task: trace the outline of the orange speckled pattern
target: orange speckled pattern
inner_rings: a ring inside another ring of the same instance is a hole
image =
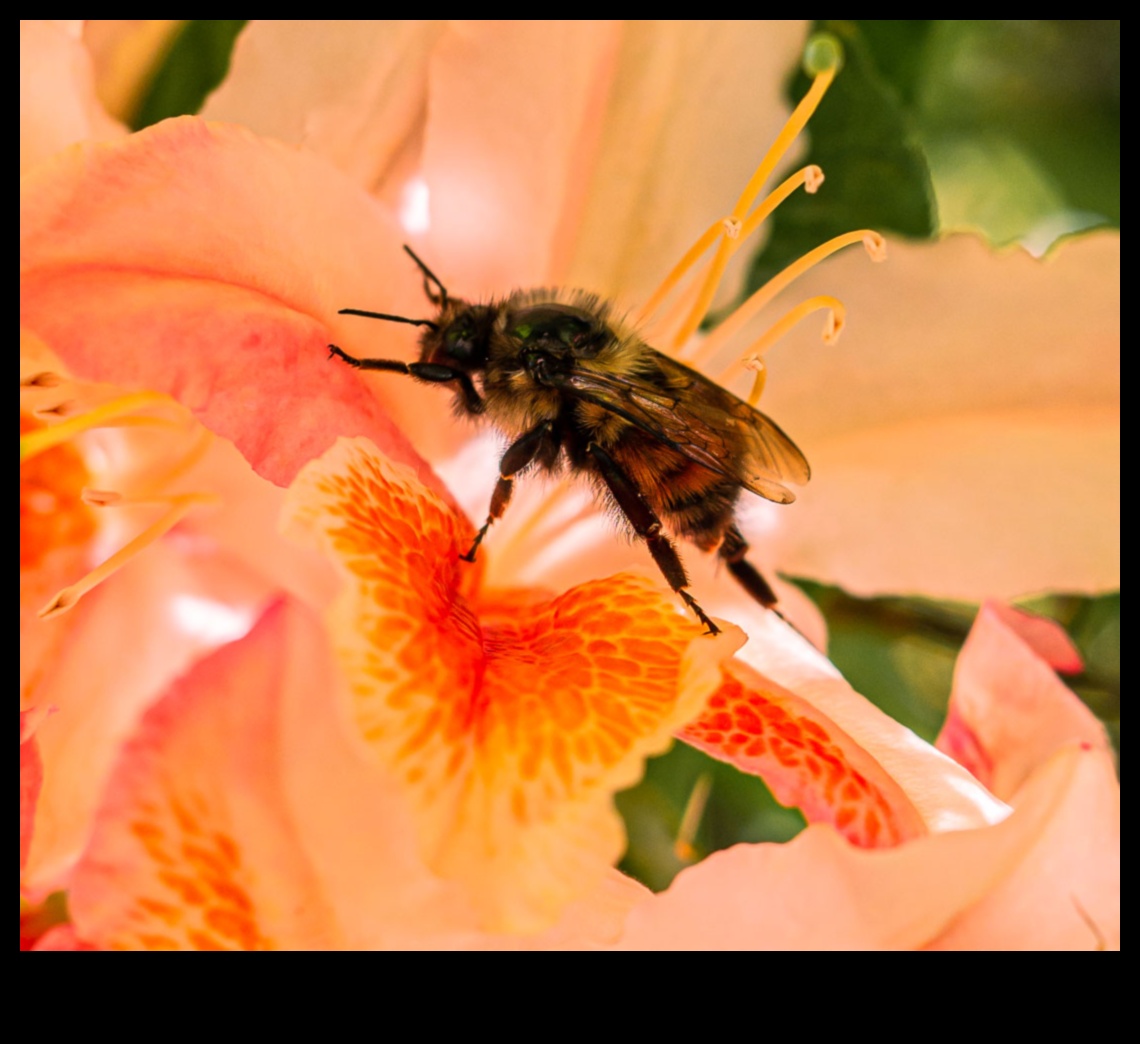
[[[276,763],[276,707],[284,676],[282,649],[288,645],[284,606],[272,608],[249,636],[203,659],[147,713],[136,735],[125,747],[100,810],[91,842],[74,873],[69,907],[79,935],[101,949],[188,950],[270,950],[329,945],[320,928],[327,909],[282,797]]]
[[[151,888],[133,896],[119,937],[109,941],[110,948],[125,949],[265,950],[274,946],[260,933],[253,902],[242,882],[243,872],[241,850],[227,833],[210,828],[210,804],[200,795],[191,793],[183,800],[169,792],[157,803],[146,803],[128,825],[129,832],[144,851],[154,869]]]
[[[745,771],[762,777],[780,802],[801,808],[809,822],[829,822],[853,844],[863,847],[889,847],[927,832],[918,812],[899,786],[865,749],[811,704],[746,667],[734,664],[722,669],[722,685],[710,698],[703,714],[678,733],[679,738]]]
[[[51,550],[69,548],[81,548],[94,535],[95,525],[91,509],[81,500],[81,492],[90,479],[82,458],[73,446],[62,444],[31,457],[20,465],[20,570],[33,569],[39,565]],[[43,423],[21,411],[21,435],[43,428]]]
[[[671,733],[699,709],[703,693],[685,693],[680,683],[682,659],[701,632],[654,583],[627,574],[583,584],[553,599],[536,601],[532,591],[518,592],[512,615],[512,592],[494,591],[482,620],[477,569],[458,558],[471,542],[472,527],[438,500],[407,470],[391,464],[363,440],[342,440],[324,457],[304,470],[290,493],[292,518],[318,533],[350,582],[331,615],[331,628],[350,685],[352,717],[369,749],[405,783],[414,805],[425,856],[438,872],[468,880],[489,922],[506,928],[537,928],[565,901],[619,858],[625,840],[610,795],[639,778],[645,756],[667,747]],[[718,649],[726,657],[734,646],[726,641]]]

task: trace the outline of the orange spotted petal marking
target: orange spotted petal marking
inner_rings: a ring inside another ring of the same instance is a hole
[[[762,777],[780,803],[801,808],[809,822],[828,822],[853,844],[870,848],[890,846],[928,833],[922,817],[904,791],[872,755],[817,707],[742,663],[735,661],[722,667],[722,681],[701,716],[677,733],[682,740],[745,771]]]
[[[628,574],[582,584],[554,598],[536,601],[533,591],[480,593],[478,572],[458,557],[470,544],[473,528],[404,468],[393,464],[364,439],[343,440],[302,471],[290,491],[285,513],[286,529],[322,545],[348,582],[330,613],[330,632],[349,684],[352,722],[367,749],[403,782],[415,809],[422,852],[435,871],[466,883],[487,927],[515,931],[534,931],[550,923],[564,904],[598,882],[624,849],[624,833],[610,796],[640,778],[644,759],[666,748],[674,731],[697,714],[717,682],[716,665],[739,647],[743,635],[729,627],[726,638],[704,638],[658,586]]]

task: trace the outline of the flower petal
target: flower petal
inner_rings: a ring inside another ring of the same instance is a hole
[[[730,668],[734,683],[724,695],[736,698],[721,709],[710,706],[701,728],[721,736],[713,753],[766,776],[772,773],[774,788],[809,802],[804,813],[838,824],[845,807],[882,810],[881,798],[890,810],[879,842],[912,837],[918,833],[966,829],[1000,821],[1009,813],[1008,806],[994,798],[972,775],[856,692],[823,655],[771,613],[758,613],[747,625],[750,639]],[[827,769],[817,778],[806,763],[809,752],[820,756],[812,740],[844,765],[845,779],[829,797]],[[767,749],[760,759],[748,752],[753,741],[747,728],[760,729],[768,747],[773,733],[785,740],[782,757]],[[717,729],[721,712],[734,717],[732,730]],[[865,828],[852,839],[869,840]],[[867,827],[857,816],[848,825]],[[783,734],[770,727],[769,722],[778,722]],[[857,802],[851,784],[863,795]]]
[[[816,707],[740,663],[731,663],[723,669],[721,687],[710,697],[704,714],[681,730],[678,738],[745,771],[762,777],[780,803],[800,808],[809,822],[829,822],[851,843],[865,847],[888,846],[926,834],[925,824],[906,794],[873,757]]]
[[[124,135],[124,129],[106,114],[95,95],[91,58],[76,33],[71,32],[65,24],[49,20],[20,20],[20,169],[22,174],[71,143],[95,139],[112,139]]]
[[[625,23],[593,168],[583,173],[581,213],[562,219],[572,243],[568,270],[557,268],[551,276],[572,285],[596,289],[637,305],[644,301],[673,264],[712,223],[728,215],[767,148],[784,124],[788,110],[784,95],[785,79],[799,60],[809,24],[803,20],[766,20],[758,21],[642,21]],[[742,251],[741,262],[753,252]]]
[[[384,189],[410,140],[418,142],[427,105],[427,72],[431,48],[445,28],[439,21],[331,20],[253,20],[236,40],[226,81],[208,99],[201,113],[207,119],[238,123],[262,135],[299,145],[324,157],[366,190]]]
[[[470,544],[471,528],[400,467],[393,466],[362,440],[345,440],[303,471],[290,493],[289,526],[324,544],[349,582],[329,621],[352,690],[351,713],[361,736],[378,760],[397,774],[412,797],[426,859],[440,873],[466,882],[488,926],[530,932],[551,924],[566,901],[591,889],[619,856],[625,839],[610,795],[639,778],[644,758],[667,747],[671,732],[694,714],[716,682],[715,664],[732,653],[740,637],[701,638],[672,600],[641,579],[624,576],[582,585],[550,601],[502,591],[481,598],[474,589],[476,574],[458,558]]]
[[[835,582],[858,594],[913,591],[950,598],[1007,597],[1047,589],[1094,592],[1119,585],[1119,235],[1101,233],[1070,240],[1042,261],[1018,251],[995,256],[981,241],[961,235],[928,246],[892,242],[888,264],[872,267],[856,253],[834,259],[797,284],[796,297],[835,293],[848,304],[851,319],[839,349],[821,347],[812,328],[799,328],[770,358],[771,378],[763,407],[798,441],[813,465],[813,480],[790,510],[753,507],[746,530],[772,549],[785,571]]]
[[[1049,890],[1035,888],[1035,877],[1048,853],[1055,853],[1062,836],[1079,843],[1071,828],[1091,812],[1098,828],[1104,816],[1105,755],[1070,747],[1045,765],[1010,816],[996,826],[936,834],[894,848],[869,850],[852,847],[828,826],[811,826],[787,845],[738,845],[680,873],[670,889],[633,909],[622,942],[622,948],[831,949],[893,949],[926,946],[971,948],[1016,945],[1020,938],[1037,947],[1094,948],[1096,937],[1065,892],[1064,869],[1049,881]],[[1018,909],[1020,924],[1011,915],[999,925],[988,919],[991,895],[1007,897],[1018,883],[1031,886],[1032,898]],[[1076,884],[1081,905],[1110,932],[1113,928],[1111,889],[1090,894],[1087,878]],[[1039,916],[1035,930],[1028,922],[1031,915]]]
[[[36,807],[43,780],[43,765],[36,741],[31,729],[32,712],[20,711],[20,867],[22,875],[25,866],[35,823]]]
[[[250,949],[323,947],[337,944],[331,914],[295,834],[280,788],[278,723],[280,690],[283,685],[286,610],[281,605],[268,613],[248,637],[201,662],[147,713],[137,734],[125,748],[102,805],[93,840],[76,870],[70,902],[78,936],[102,948],[157,949]]]
[[[514,287],[541,285],[564,275],[552,267],[566,206],[580,205],[587,170],[596,151],[600,118],[613,73],[621,32],[617,22],[453,22],[433,53],[429,85],[430,105],[424,140],[423,175],[431,193],[431,234],[426,248],[460,295],[477,297],[505,293]]]
[[[966,767],[995,794],[1009,801],[1032,772],[1061,748],[1078,742],[1103,752],[1110,749],[1103,727],[1079,698],[1060,681],[1042,652],[1071,666],[1077,655],[1058,624],[992,602],[984,604],[961,652],[956,668],[947,718],[936,745]]]
[[[29,885],[45,890],[64,886],[73,863],[86,842],[101,793],[123,742],[132,733],[142,713],[182,671],[221,640],[217,633],[192,627],[184,611],[225,611],[227,619],[252,621],[255,608],[265,594],[265,583],[231,557],[198,551],[169,537],[146,551],[57,620],[35,620],[39,628],[67,625],[66,654],[55,657],[46,667],[35,694],[39,704],[59,709],[36,734],[46,769],[26,874]]]
[[[435,481],[364,385],[349,368],[328,360],[327,342],[352,328],[336,316],[337,309],[367,301],[378,285],[400,288],[406,300],[418,291],[416,276],[399,249],[398,235],[376,206],[353,185],[314,157],[257,139],[240,129],[186,118],[164,122],[117,145],[79,149],[40,169],[22,185],[22,321],[55,350],[78,376],[168,392],[191,408],[207,427],[231,439],[259,472],[282,486],[339,433],[367,432],[397,458],[417,467],[425,481]]]

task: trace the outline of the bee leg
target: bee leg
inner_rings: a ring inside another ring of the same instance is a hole
[[[328,344],[330,358],[337,357],[355,369],[384,371],[406,374],[422,381],[436,383],[458,382],[464,397],[466,407],[470,413],[482,413],[484,404],[470,377],[466,372],[440,364],[419,362],[407,363],[398,360],[362,359],[348,355],[339,346]]]
[[[488,517],[476,535],[469,551],[459,557],[469,562],[475,562],[475,553],[493,522],[502,516],[510,499],[513,490],[514,476],[528,466],[545,447],[550,452],[550,442],[553,431],[553,423],[548,420],[525,433],[507,448],[500,461],[500,477],[493,492]]]
[[[673,545],[662,532],[661,522],[629,477],[609,455],[595,443],[587,445],[587,451],[593,459],[602,478],[617,504],[637,535],[643,539],[665,579],[706,628],[706,634],[713,635],[720,633],[720,629],[705,613],[687,590],[689,582],[682,563]]]
[[[727,530],[718,552],[719,556],[724,560],[730,572],[747,593],[765,608],[773,609],[778,600],[770,585],[757,569],[744,559],[750,547],[743,537],[737,526],[733,523]]]

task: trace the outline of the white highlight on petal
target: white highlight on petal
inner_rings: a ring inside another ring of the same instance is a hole
[[[241,609],[204,597],[184,594],[174,597],[171,606],[171,612],[178,627],[186,634],[210,644],[220,644],[237,640],[249,632],[255,621],[255,614],[252,610]]]
[[[430,190],[423,178],[417,176],[409,180],[403,187],[399,209],[399,220],[406,233],[416,235],[427,232],[431,227],[430,206]]]

